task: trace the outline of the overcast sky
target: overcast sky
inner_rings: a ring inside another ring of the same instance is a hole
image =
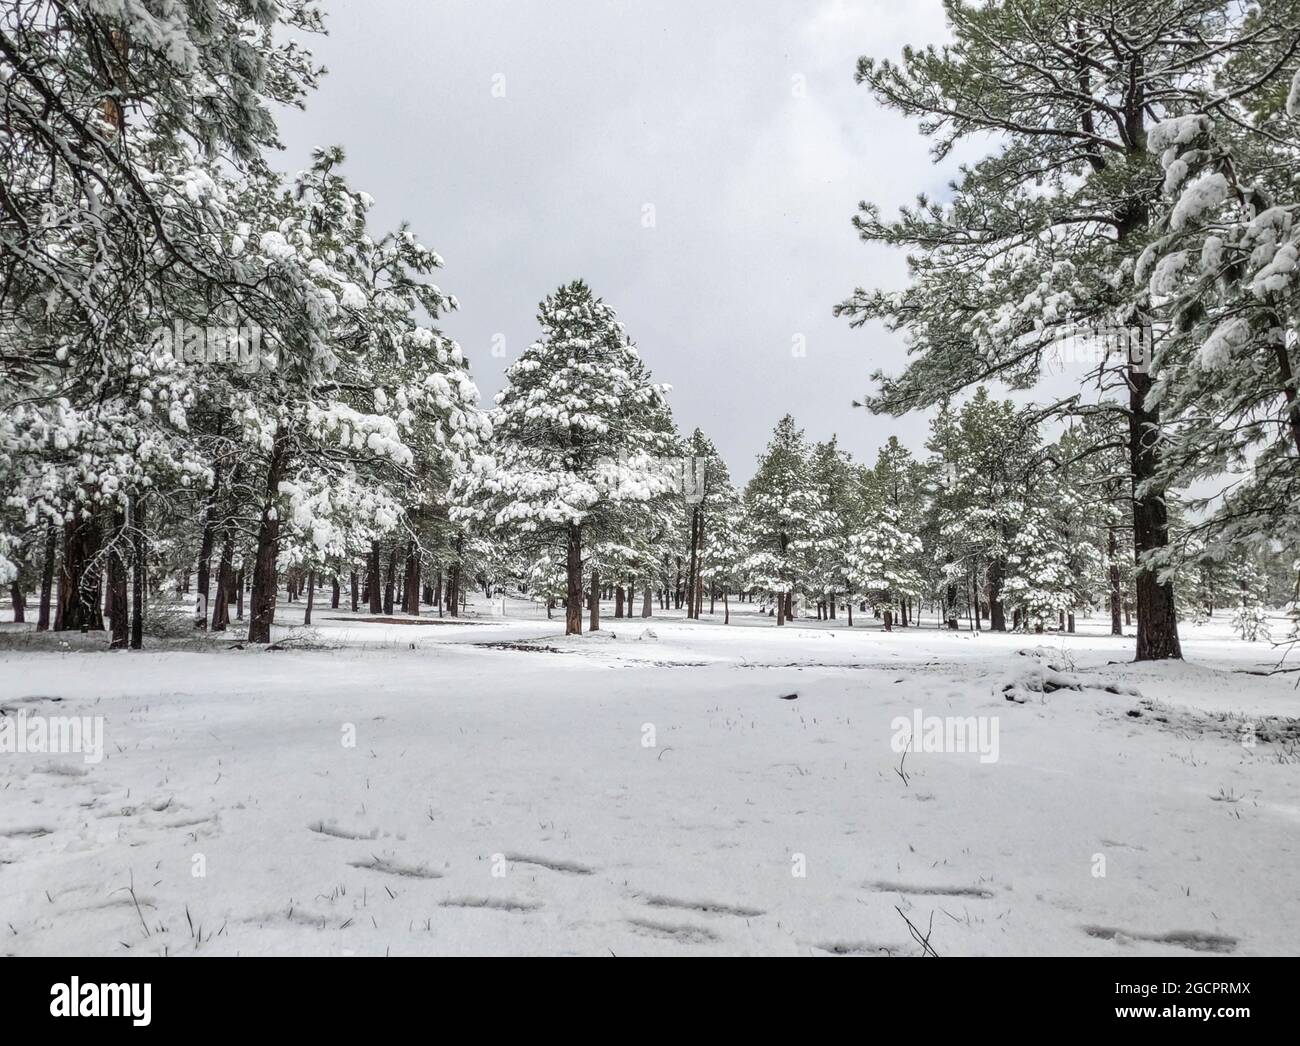
[[[560,284],[581,276],[615,308],[659,381],[671,383],[674,414],[685,433],[698,425],[716,442],[740,482],[748,478],[775,422],[788,410],[815,440],[839,434],[841,445],[866,461],[891,433],[919,449],[926,433],[923,419],[878,418],[852,407],[876,365],[896,370],[903,358],[901,341],[879,329],[855,330],[831,311],[857,284],[901,286],[902,256],[860,243],[850,223],[860,198],[893,209],[923,191],[942,194],[954,167],[935,168],[915,126],[878,108],[852,77],[858,55],[897,56],[902,46],[943,39],[939,0],[765,0],[761,3],[688,0],[335,0],[327,6],[329,35],[312,46],[329,71],[305,112],[283,115],[284,170],[301,170],[315,145],[342,144],[351,183],[376,197],[376,230],[409,220],[418,236],[446,259],[439,283],[461,303],[441,326],[465,348],[486,403],[501,385],[503,367],[538,336],[536,303]]]

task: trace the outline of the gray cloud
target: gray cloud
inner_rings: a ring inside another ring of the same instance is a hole
[[[895,56],[903,45],[941,40],[944,22],[938,0],[902,3],[887,0],[751,3],[453,0],[433,3],[386,1],[330,5],[328,38],[311,42],[330,72],[306,111],[282,116],[286,171],[305,166],[312,146],[339,142],[347,149],[350,180],[378,198],[374,220],[382,228],[404,219],[447,260],[440,282],[462,305],[443,325],[464,346],[486,399],[499,387],[505,360],[490,355],[493,336],[503,334],[509,358],[536,338],[536,302],[560,283],[581,275],[618,311],[658,379],[673,384],[672,407],[683,430],[699,425],[716,441],[739,479],[747,478],[775,420],[789,410],[815,439],[838,433],[843,446],[866,459],[892,433],[919,447],[925,432],[923,420],[875,418],[851,407],[875,366],[897,367],[903,359],[902,341],[879,330],[852,330],[830,310],[858,284],[900,284],[903,258],[859,243],[849,221],[862,197],[892,208],[923,191],[941,192],[954,168],[936,169],[913,125],[881,110],[852,79],[858,55]],[[655,209],[653,228],[642,222],[647,204]],[[793,356],[797,336],[807,355]]]

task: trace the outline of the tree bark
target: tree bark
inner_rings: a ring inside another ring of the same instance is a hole
[[[62,630],[103,630],[103,609],[100,600],[100,571],[97,560],[101,545],[99,521],[94,517],[78,517],[65,525],[65,541],[61,590],[63,602],[61,621]]]
[[[55,562],[57,557],[57,531],[54,524],[47,525],[44,559],[42,571],[40,602],[38,614],[37,632],[49,631]]]
[[[1005,610],[1001,597],[1002,588],[1005,570],[1005,564],[999,556],[991,561],[988,569],[989,625],[990,630],[996,632],[1006,632]]]
[[[108,595],[111,630],[110,649],[126,649],[129,645],[129,634],[128,585],[125,546],[129,536],[122,511],[118,510],[113,513],[114,532],[109,549],[108,564]]]
[[[207,612],[210,600],[210,563],[215,544],[217,506],[221,482],[221,471],[219,465],[215,471],[214,485],[204,505],[200,547],[197,568],[197,591],[200,598],[199,611],[195,616],[194,626],[202,631],[208,628]]]
[[[599,583],[599,571],[593,568],[591,575],[590,594],[590,608],[589,631],[594,632],[600,629],[600,601],[601,591]]]
[[[386,616],[393,615],[397,556],[396,541],[390,547],[390,551],[385,580],[383,611]]]
[[[311,625],[312,621],[312,612],[314,603],[315,581],[315,570],[310,570],[308,577],[308,584],[307,601],[304,616],[304,625]]]
[[[1123,636],[1121,574],[1118,562],[1118,547],[1117,528],[1112,526],[1108,528],[1109,587],[1110,591],[1111,635]]]
[[[145,521],[145,507],[140,497],[137,493],[130,499],[130,521],[134,545],[132,559],[132,619],[130,645],[131,649],[141,649],[143,633],[144,595],[146,579],[146,564],[144,531]]]
[[[642,601],[641,616],[643,619],[652,617],[652,594],[650,585],[648,582],[643,585],[642,594]]]
[[[582,628],[582,611],[583,599],[581,543],[581,525],[576,523],[570,523],[568,527],[566,550],[566,635],[581,634]]]
[[[368,608],[370,614],[382,614],[380,542],[376,540],[371,543],[367,573],[368,582],[367,586]]]
[[[1159,409],[1146,407],[1146,397],[1153,383],[1150,375],[1130,367],[1128,375],[1130,388],[1129,435],[1131,469],[1134,487],[1133,501],[1137,627],[1136,660],[1181,659],[1172,580],[1161,584],[1155,571],[1144,564],[1144,554],[1162,549],[1168,545],[1167,509],[1161,492],[1150,491],[1138,496],[1138,486],[1156,475],[1156,444],[1159,428]]]
[[[276,567],[280,522],[276,501],[287,468],[289,456],[289,441],[287,431],[278,429],[273,443],[264,491],[265,501],[260,521],[253,576],[248,638],[249,643],[270,643],[277,599],[277,574]]]
[[[229,607],[232,600],[235,579],[233,565],[234,537],[228,528],[224,537],[218,568],[215,598],[212,603],[211,627],[212,631],[225,631],[229,624]]]
[[[689,603],[687,607],[687,618],[693,618],[697,616],[695,594],[698,577],[699,557],[698,553],[699,539],[701,527],[701,508],[697,505],[692,508],[691,516],[690,549],[687,583],[687,587],[690,594]]]

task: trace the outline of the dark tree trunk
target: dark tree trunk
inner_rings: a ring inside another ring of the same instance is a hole
[[[593,568],[591,576],[590,591],[590,608],[589,631],[594,632],[600,629],[600,601],[601,591],[599,583],[599,572]]]
[[[892,608],[886,608],[883,612],[883,626],[885,631],[892,632],[893,628],[893,613]]]
[[[360,599],[358,572],[355,570],[350,571],[350,587],[351,609],[354,613],[358,611]]]
[[[308,581],[307,601],[304,616],[304,625],[312,625],[312,612],[314,603],[315,581],[315,570],[309,571]]]
[[[1162,492],[1151,490],[1139,497],[1137,487],[1155,476],[1157,462],[1155,445],[1159,431],[1159,409],[1146,407],[1146,397],[1153,383],[1150,375],[1130,367],[1128,374],[1130,387],[1129,438],[1131,468],[1134,486],[1133,501],[1137,627],[1136,660],[1181,659],[1172,580],[1161,584],[1155,571],[1144,565],[1144,554],[1162,549],[1168,544],[1167,511]]]
[[[692,508],[691,518],[690,549],[687,584],[690,595],[690,602],[687,608],[687,618],[697,617],[694,594],[698,580],[700,534],[702,529],[702,514],[699,505]]]
[[[227,528],[224,538],[218,568],[215,597],[213,601],[211,620],[211,630],[216,631],[225,631],[229,624],[229,607],[234,595],[235,574],[233,566],[234,540],[232,532]]]
[[[650,583],[644,583],[642,591],[642,601],[641,616],[643,619],[652,617],[652,595]]]
[[[621,584],[615,587],[615,600],[614,615],[615,619],[620,619],[624,617],[624,590]]]
[[[1121,613],[1123,600],[1121,585],[1121,573],[1118,561],[1118,549],[1117,528],[1111,525],[1108,529],[1109,580],[1110,592],[1111,634],[1121,637],[1124,633]]]
[[[331,579],[331,609],[335,610],[339,609],[341,598],[341,586],[338,576],[334,575]]]
[[[382,614],[381,572],[380,545],[378,541],[372,541],[367,570],[367,593],[369,614]]]
[[[145,524],[145,507],[139,495],[134,495],[130,502],[130,520],[134,545],[132,559],[132,619],[130,645],[132,649],[142,649],[144,602],[144,595],[146,580],[146,563],[144,530]]]
[[[119,510],[113,513],[114,532],[111,542],[108,559],[108,596],[111,631],[110,649],[125,649],[129,647],[130,635],[127,566],[127,552],[128,531],[123,513]]]
[[[219,466],[215,471],[214,487],[205,501],[202,520],[201,540],[197,568],[198,612],[195,617],[194,626],[199,629],[206,629],[208,625],[207,613],[210,600],[210,563],[215,544],[217,506],[221,482],[221,472]]]
[[[25,623],[25,609],[26,603],[21,574],[11,585],[11,599],[14,615],[14,623]]]
[[[581,526],[571,522],[568,528],[566,550],[566,634],[580,634],[582,630],[582,587]]]
[[[277,599],[277,582],[276,565],[280,527],[280,514],[276,509],[276,499],[287,468],[289,455],[289,439],[286,431],[279,429],[274,439],[264,491],[265,503],[261,514],[253,575],[248,639],[249,643],[270,643]]]
[[[1001,632],[1006,632],[1005,610],[1002,601],[1001,596],[1005,567],[1003,560],[999,557],[990,562],[988,572],[989,608],[990,631]]]
[[[49,630],[51,622],[50,617],[54,572],[57,555],[57,530],[52,524],[47,527],[42,575],[37,627],[38,633]]]
[[[397,556],[396,541],[390,547],[390,551],[385,580],[383,611],[386,616],[393,615]]]
[[[98,556],[101,544],[99,523],[96,517],[79,517],[66,524],[61,591],[63,602],[61,618],[61,630],[102,630],[104,626],[100,593],[101,583]]]
[[[414,540],[408,542],[405,573],[406,579],[405,586],[404,611],[411,615],[418,616],[420,612],[420,581],[421,565],[419,551]]]

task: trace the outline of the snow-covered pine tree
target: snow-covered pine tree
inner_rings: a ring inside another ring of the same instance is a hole
[[[812,552],[812,562],[807,587],[819,609],[819,617],[836,618],[839,598],[848,597],[848,624],[852,625],[853,574],[850,568],[849,553],[852,539],[862,525],[862,473],[839,447],[835,436],[829,440],[816,445],[812,452],[812,478],[817,487],[821,518],[816,529],[817,536]]]
[[[498,394],[492,422],[494,436],[491,455],[479,455],[463,478],[460,512],[542,552],[561,551],[566,565],[566,633],[580,634],[584,591],[584,555],[631,512],[673,489],[661,459],[673,456],[673,432],[664,422],[667,387],[654,384],[615,312],[578,279],[558,289],[540,304],[538,318],[543,335],[506,370],[507,386]]]
[[[1300,202],[1292,175],[1300,158],[1298,124],[1268,110],[1254,114],[1269,134],[1250,134],[1225,117],[1197,114],[1167,120],[1152,127],[1147,141],[1165,171],[1161,232],[1138,264],[1135,277],[1165,323],[1161,378],[1155,389],[1170,417],[1162,472],[1165,484],[1209,483],[1213,493],[1190,500],[1188,508],[1195,520],[1189,531],[1215,556],[1226,557],[1239,545],[1252,550],[1271,537],[1296,546],[1300,526],[1300,401],[1297,394],[1296,341],[1300,328]]]
[[[704,557],[709,544],[709,527],[736,498],[727,467],[714,445],[697,427],[684,446],[685,455],[680,470],[682,481],[682,496],[688,517],[687,618],[699,618],[704,593],[702,582],[705,570]]]
[[[145,591],[146,507],[151,492],[203,488],[207,464],[185,439],[184,413],[194,402],[187,376],[158,363],[150,339],[155,328],[185,314],[192,301],[227,302],[248,288],[229,262],[223,230],[230,208],[212,164],[245,176],[260,166],[260,152],[276,143],[272,106],[299,103],[318,73],[308,52],[285,34],[321,29],[317,7],[303,0],[250,5],[234,0],[160,5],[22,4],[8,10],[0,35],[6,117],[0,159],[6,219],[0,226],[0,324],[6,343],[0,358],[0,482],[9,497],[0,530],[63,531],[43,560],[42,616],[61,628],[98,624],[99,558],[106,555],[112,580],[113,646],[124,645],[126,567],[131,566],[134,615],[130,645],[140,646]],[[57,549],[62,600],[52,616],[47,610]],[[0,536],[0,555],[11,540]]]
[[[854,590],[863,594],[870,604],[881,613],[885,631],[892,631],[895,608],[921,593],[921,579],[915,567],[922,550],[920,539],[912,530],[902,511],[887,500],[867,504],[861,531],[853,536],[848,552],[849,572]]]
[[[1237,114],[1242,99],[1284,68],[1300,43],[1300,31],[1289,5],[1173,0],[1164,4],[994,0],[982,4],[946,3],[951,44],[905,51],[900,63],[861,58],[857,76],[883,104],[917,121],[941,161],[963,140],[993,141],[990,155],[962,168],[947,205],[921,198],[892,222],[865,203],[856,220],[862,239],[909,249],[910,280],[903,293],[859,290],[837,310],[859,324],[876,318],[910,335],[911,362],[899,377],[877,374],[881,387],[868,406],[897,414],[951,397],[964,388],[998,377],[1017,388],[1034,384],[1049,350],[1084,329],[1131,333],[1124,343],[1140,342],[1149,323],[1127,275],[1153,232],[1161,181],[1145,148],[1151,123],[1213,109]],[[1159,454],[1160,409],[1151,389],[1157,378],[1139,352],[1101,360],[1093,370],[1104,401],[1127,415],[1135,550],[1137,554],[1138,660],[1181,657],[1171,583],[1157,575],[1168,537]],[[1248,70],[1235,61],[1247,53],[1256,56]]]
[[[794,615],[794,595],[809,575],[812,551],[819,537],[823,519],[821,498],[810,465],[810,449],[792,417],[788,414],[779,421],[751,479],[744,490],[747,555],[742,567],[755,589],[772,597],[778,626]]]

